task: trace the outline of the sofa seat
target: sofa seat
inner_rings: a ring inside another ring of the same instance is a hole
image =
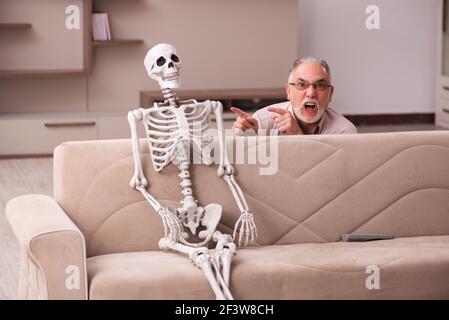
[[[398,238],[389,240],[362,242],[305,243],[301,244],[277,245],[239,249],[233,261],[230,287],[235,299],[421,299],[449,299],[449,236],[427,236],[423,237]],[[100,255],[88,258],[87,263],[90,299],[215,299],[214,295],[202,271],[193,265],[187,257],[174,252],[142,251]],[[367,289],[366,284],[368,278],[374,276],[367,267],[375,264],[379,269],[379,289]]]

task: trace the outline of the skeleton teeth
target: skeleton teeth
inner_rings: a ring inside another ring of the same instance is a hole
[[[175,80],[179,78],[179,74],[177,73],[171,73],[173,74],[169,74],[163,77],[164,81],[170,81]]]

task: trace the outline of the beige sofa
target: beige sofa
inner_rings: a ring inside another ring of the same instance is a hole
[[[260,170],[266,164],[235,164],[237,178],[255,217],[258,228],[258,246],[238,250],[233,262],[230,287],[236,299],[449,299],[449,131],[281,137],[278,144],[277,174],[260,176]],[[163,233],[160,218],[139,193],[129,187],[133,164],[130,139],[86,142],[68,142],[57,147],[54,154],[54,198],[36,194],[17,197],[8,203],[6,213],[21,246],[20,298],[66,299],[215,299],[204,273],[179,253],[159,251],[157,244]],[[223,205],[224,215],[219,229],[230,232],[239,214],[226,182],[216,176],[216,166],[193,165],[193,187],[200,204],[217,203]],[[143,166],[150,183],[148,190],[164,204],[176,207],[181,197],[176,167],[170,166],[161,173],[154,173],[145,142],[141,140]],[[341,242],[341,236],[346,233],[392,234],[395,239],[364,242]],[[236,138],[226,142],[235,149],[243,140],[245,152],[269,146],[275,152],[275,143],[253,138]]]

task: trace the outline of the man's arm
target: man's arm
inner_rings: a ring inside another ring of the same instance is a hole
[[[257,133],[259,126],[257,119],[251,116],[240,109],[235,107],[231,107],[231,111],[235,113],[238,116],[232,127],[234,131],[235,134],[239,135],[243,134],[246,130],[251,129],[252,129]]]
[[[340,133],[345,134],[357,134],[358,132],[357,128],[354,125],[353,127],[347,128],[346,128]]]
[[[347,124],[342,128],[335,133],[338,134],[357,134],[358,132],[358,131],[355,125],[350,122],[351,121],[347,120]]]

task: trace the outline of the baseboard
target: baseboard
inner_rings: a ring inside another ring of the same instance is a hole
[[[358,126],[363,125],[397,125],[420,124],[433,124],[435,121],[435,113],[405,113],[403,114],[383,114],[361,115],[345,115],[346,118],[351,121],[354,125]]]

